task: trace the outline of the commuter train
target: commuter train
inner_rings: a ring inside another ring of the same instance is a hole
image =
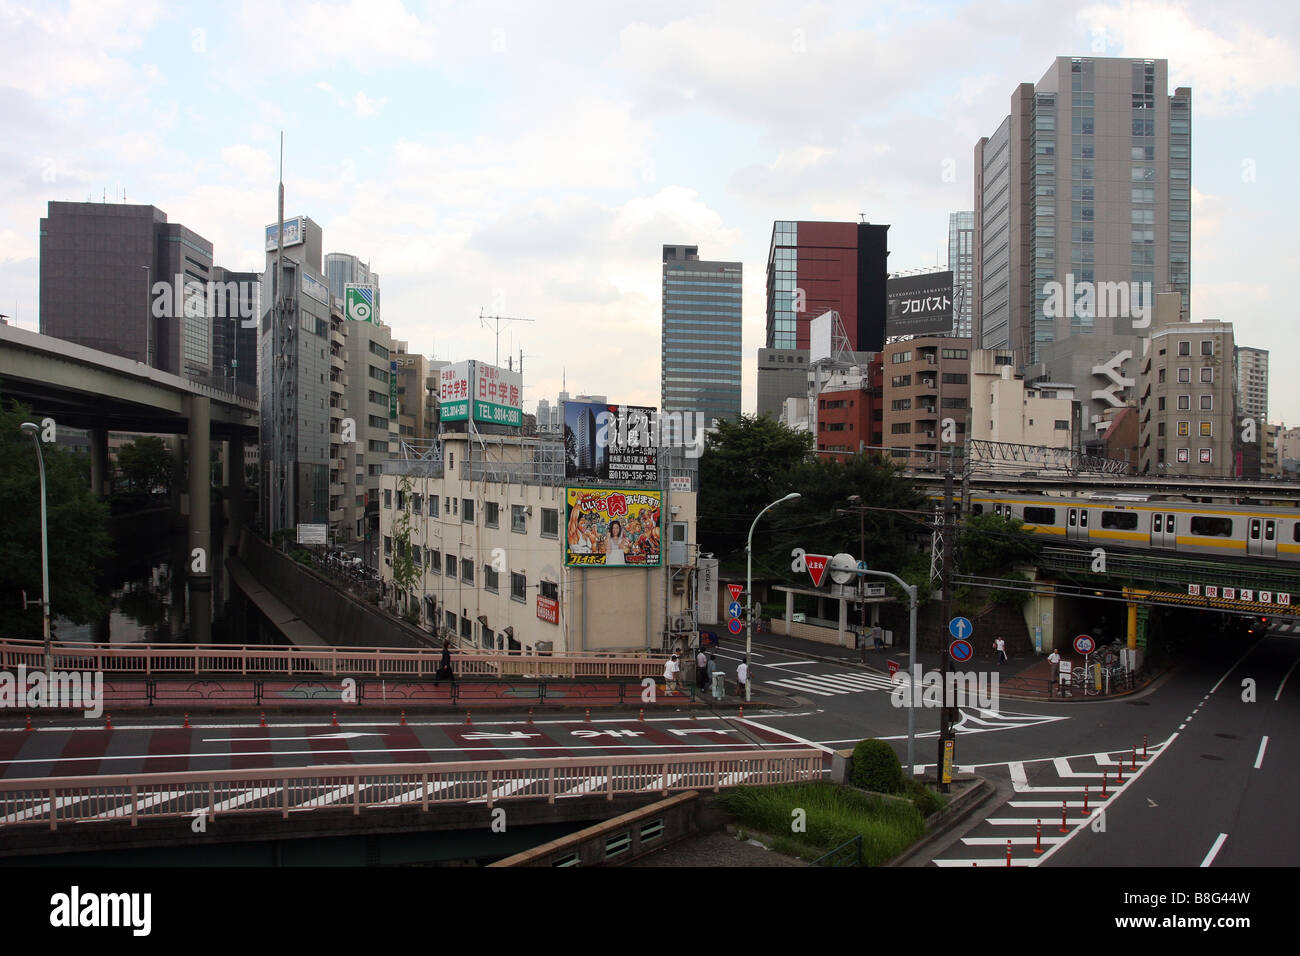
[[[1300,509],[1293,507],[1208,504],[1125,495],[1052,497],[1005,493],[971,493],[970,511],[975,514],[990,512],[1022,519],[1028,530],[1072,544],[1228,557],[1253,557],[1300,563]]]

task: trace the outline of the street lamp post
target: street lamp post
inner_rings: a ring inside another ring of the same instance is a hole
[[[910,669],[915,666],[916,655],[918,588],[914,585],[910,585],[897,576],[889,572],[869,570],[859,567],[856,574],[884,577],[892,580],[900,586],[908,596],[909,604],[909,680],[911,680]],[[908,715],[907,771],[910,778],[915,775],[915,696],[919,689],[913,684],[909,698],[907,711]]]
[[[860,537],[859,560],[865,560],[865,510],[861,505],[861,499],[860,495],[855,494],[848,497],[848,501],[852,503],[854,507],[848,510],[838,509],[839,514],[849,514],[856,510],[860,521]],[[860,621],[861,660],[865,665],[866,655],[866,614],[865,599],[864,595],[859,595]]]
[[[759,519],[766,511],[779,504],[801,498],[800,493],[792,492],[768,505],[760,511],[751,524],[748,535],[746,548],[747,558],[746,603],[746,650],[744,662],[748,665],[751,654],[752,640],[752,537],[754,529]],[[746,679],[746,703],[752,699],[752,679]]]
[[[39,437],[39,427],[34,423],[26,422],[21,425],[21,431],[32,438],[37,448],[40,485],[41,539],[42,569],[42,593],[43,631],[46,671],[51,672],[53,660],[51,638],[48,547],[47,524],[47,500],[45,471],[43,463],[43,454]]]

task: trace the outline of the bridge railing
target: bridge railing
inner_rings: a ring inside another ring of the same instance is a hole
[[[442,650],[434,648],[305,648],[297,646],[87,643],[55,642],[53,646],[54,669],[154,675],[238,674],[242,676],[366,676],[415,679],[435,676],[439,666]],[[453,668],[458,678],[473,677],[495,678],[544,676],[573,679],[627,679],[662,676],[664,655],[645,652],[568,652],[558,656],[466,649],[452,651]],[[43,642],[13,640],[0,643],[0,669],[12,670],[23,664],[31,671],[46,667]]]
[[[484,803],[490,808],[503,801],[604,797],[710,789],[739,785],[768,785],[820,779],[823,769],[823,753],[810,748],[740,752],[577,757],[411,764],[351,765],[25,779],[0,779],[0,830],[8,826],[45,826],[54,831],[61,824],[117,821],[135,826],[143,819],[204,817],[208,821],[232,814],[270,814],[350,808],[355,816],[365,809]]]

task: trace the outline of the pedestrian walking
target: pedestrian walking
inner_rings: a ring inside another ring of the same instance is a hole
[[[677,656],[675,652],[665,664],[664,672],[665,692],[667,694],[676,692],[677,675],[680,669]]]
[[[702,691],[707,687],[708,675],[708,659],[702,647],[696,658],[697,672],[697,686]]]
[[[748,676],[748,668],[747,657],[738,666],[736,671],[738,688],[737,690],[738,696],[744,696],[746,692],[746,687]]]
[[[999,635],[995,641],[994,645],[998,656],[998,662],[999,666],[1008,662],[1008,658],[1004,639]]]
[[[435,676],[435,684],[439,684],[444,679],[451,680],[454,684],[455,678],[451,658],[449,641],[444,641],[443,648],[438,669]]]
[[[1055,648],[1048,658],[1051,668],[1051,681],[1053,686],[1059,681],[1060,665],[1061,657]]]

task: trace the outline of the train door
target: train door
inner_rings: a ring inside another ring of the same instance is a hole
[[[1277,552],[1277,540],[1278,520],[1253,517],[1247,520],[1247,551],[1248,555],[1268,557],[1275,557]]]
[[[1163,513],[1157,512],[1150,515],[1151,529],[1151,547],[1156,548],[1163,548],[1174,549],[1176,545],[1176,515],[1171,513]]]
[[[1089,538],[1088,521],[1088,509],[1070,507],[1067,511],[1067,540],[1087,542]]]

